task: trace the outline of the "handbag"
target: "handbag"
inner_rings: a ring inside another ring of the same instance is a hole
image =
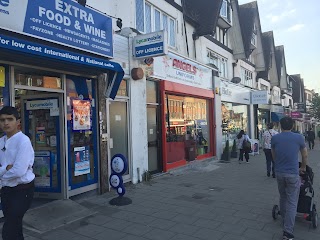
[[[242,144],[242,148],[246,151],[251,152],[251,143],[248,139],[244,139]]]

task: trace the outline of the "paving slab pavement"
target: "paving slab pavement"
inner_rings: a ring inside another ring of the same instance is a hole
[[[214,160],[190,163],[188,166],[154,178],[149,182],[127,186],[127,192],[126,196],[132,199],[133,203],[126,206],[110,206],[109,201],[117,195],[113,192],[76,201],[97,214],[90,216],[42,234],[25,230],[26,240],[48,239],[65,240],[75,239],[84,240],[94,239],[113,240],[167,240],[171,239],[192,240],[249,240],[253,239],[268,240],[282,239],[282,230],[280,224],[280,220],[274,221],[271,215],[273,205],[278,203],[278,194],[276,180],[266,176],[266,171],[264,155],[260,154],[256,156],[250,156],[250,163],[239,164],[236,159],[231,159],[230,163],[220,163]],[[313,240],[320,239],[320,227],[314,230],[309,222],[304,221],[301,217],[297,217],[295,231],[296,240]],[[320,143],[316,142],[316,149],[309,152],[309,162],[315,173],[314,185],[315,199],[320,210],[319,196],[320,192],[319,176],[320,172]]]

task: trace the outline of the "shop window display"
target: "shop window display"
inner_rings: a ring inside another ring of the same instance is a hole
[[[234,139],[235,139],[237,134],[243,129],[246,133],[248,130],[248,120],[249,122],[248,113],[248,106],[246,105],[240,105],[232,103],[227,103],[223,102],[221,107],[222,119],[223,142],[224,145],[227,139],[228,140],[229,140],[231,145]]]
[[[191,146],[195,146],[195,156],[203,155],[210,152],[210,138],[208,100],[189,97],[171,95],[167,95],[166,98],[165,110],[166,116],[166,139],[170,153],[171,146],[174,150],[174,154],[168,154],[168,163],[188,158],[184,149]]]

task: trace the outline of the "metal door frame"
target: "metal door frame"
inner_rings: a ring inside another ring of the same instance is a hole
[[[163,163],[161,159],[162,159],[162,142],[161,138],[162,134],[161,122],[160,109],[160,104],[149,104],[149,102],[146,106],[147,110],[149,108],[155,108],[156,110],[156,126],[158,133],[157,132],[158,144],[157,149],[158,165],[158,169],[155,171],[150,172],[153,173],[159,173],[163,172]]]
[[[60,175],[61,187],[61,191],[60,193],[48,192],[35,192],[35,197],[55,198],[60,199],[64,198],[67,194],[66,183],[66,178],[64,177],[66,172],[66,155],[65,128],[64,121],[65,117],[65,113],[63,110],[64,103],[63,100],[63,93],[45,93],[47,94],[31,95],[21,96],[21,103],[26,100],[36,99],[57,98],[59,102],[59,116],[60,132],[62,129],[63,133],[59,135],[60,139]],[[25,119],[24,108],[24,104],[21,104],[21,119]],[[23,130],[25,128],[24,123],[24,121],[21,121],[21,125]]]
[[[108,153],[107,151],[108,159],[108,173],[109,177],[111,173],[111,169],[110,165],[112,156],[111,157],[110,143],[109,139],[111,138],[110,133],[110,104],[113,102],[121,102],[126,103],[127,113],[127,131],[128,151],[128,162],[129,174],[125,175],[123,175],[123,182],[127,182],[131,181],[132,175],[132,160],[131,147],[130,126],[130,120],[129,103],[129,99],[125,98],[118,98],[114,100],[110,99],[106,99],[106,106],[107,126],[107,139],[108,139],[107,143]]]

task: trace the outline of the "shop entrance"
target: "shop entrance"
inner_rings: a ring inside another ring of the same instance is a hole
[[[63,152],[63,122],[63,112],[61,107],[62,101],[62,94],[50,94],[42,94],[24,95],[20,97],[21,117],[22,121],[21,122],[22,131],[30,138],[35,152],[34,169],[35,177],[36,196],[40,197],[61,198],[63,197],[62,178],[61,176],[64,168],[62,159],[64,159]]]

